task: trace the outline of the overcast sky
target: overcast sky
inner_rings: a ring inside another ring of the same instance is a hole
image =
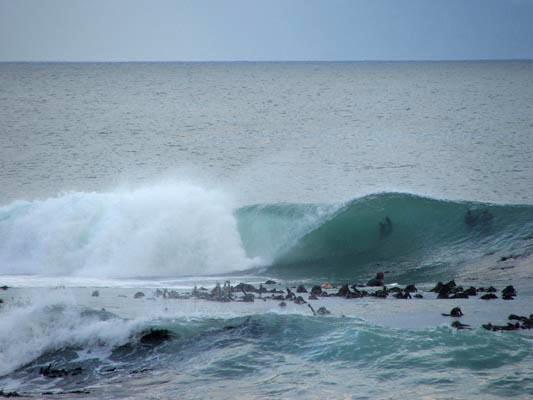
[[[174,0],[0,0],[0,61],[65,61],[248,60],[391,60],[438,59],[533,59],[533,0],[262,0]]]

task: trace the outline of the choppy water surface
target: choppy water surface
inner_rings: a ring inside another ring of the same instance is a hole
[[[400,396],[445,399],[530,398],[533,394],[533,331],[489,332],[480,327],[489,321],[504,324],[509,314],[533,314],[533,62],[462,62],[458,63],[298,63],[0,64],[0,284],[11,287],[0,292],[0,389],[42,398],[135,398],[396,398]],[[519,294],[515,300],[435,299],[433,292],[412,300],[320,298],[312,306],[326,306],[333,314],[314,317],[305,304],[280,308],[277,301],[219,303],[196,299],[164,299],[155,295],[158,287],[190,292],[195,285],[210,288],[220,281],[261,283],[274,278],[279,289],[299,284],[364,282],[379,271],[386,271],[386,283],[415,284],[426,291],[438,280],[454,279],[463,286],[515,285]],[[457,331],[442,314],[460,305],[472,330]],[[151,329],[168,329],[173,339],[153,347],[141,338]],[[65,377],[45,377],[39,370],[48,366],[77,372]],[[388,216],[391,222],[387,229],[380,228]],[[137,290],[146,295],[135,300]]]

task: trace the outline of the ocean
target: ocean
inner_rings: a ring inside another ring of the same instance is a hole
[[[391,399],[401,396],[429,399],[527,399],[533,397],[533,331],[525,327],[495,331],[482,325],[510,326],[509,314],[528,317],[533,313],[533,61],[482,61],[476,62],[52,63],[0,63],[0,287],[0,357],[0,396],[15,392],[23,397],[59,399],[208,399],[324,398]],[[437,281],[457,283],[450,296],[431,292]],[[363,286],[380,271],[385,273],[386,290]],[[419,289],[407,298],[394,297],[412,283]],[[465,315],[455,319],[444,315],[459,306]],[[513,285],[517,295],[505,300],[504,287]],[[482,300],[492,285],[496,299]],[[309,292],[322,284],[316,300]],[[458,287],[475,289],[466,297]],[[315,312],[324,306],[329,315]],[[469,326],[457,330],[457,321]]]

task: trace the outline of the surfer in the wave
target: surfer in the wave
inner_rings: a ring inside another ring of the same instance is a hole
[[[379,223],[380,238],[383,238],[391,234],[392,230],[392,223],[389,217],[387,215],[383,221]]]
[[[477,225],[486,225],[492,222],[493,218],[494,218],[492,214],[488,209],[484,209],[480,212],[476,213],[469,209],[466,213],[464,219],[465,224],[470,227],[473,227]]]

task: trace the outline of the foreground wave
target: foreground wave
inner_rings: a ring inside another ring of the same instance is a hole
[[[421,394],[448,393],[451,378],[458,394],[476,388],[474,395],[488,394],[521,396],[532,388],[531,337],[518,335],[499,335],[482,330],[456,332],[445,326],[419,330],[401,330],[369,324],[359,318],[319,317],[292,314],[266,313],[239,317],[159,318],[148,320],[125,320],[108,312],[88,309],[63,301],[44,304],[6,314],[8,324],[13,323],[13,329],[0,337],[2,368],[0,386],[16,388],[21,393],[38,395],[44,391],[105,390],[107,397],[135,395],[135,387],[123,384],[145,377],[156,380],[159,395],[181,393],[185,398],[192,382],[216,393],[221,390],[221,385],[232,382],[228,393],[238,393],[242,388],[249,395],[293,397],[298,393],[314,397],[314,389],[323,394],[333,385],[340,394],[360,390],[372,396],[388,398],[402,387],[417,387]],[[158,342],[143,342],[142,335],[151,329],[163,329],[170,332],[170,340]],[[61,378],[43,376],[43,369],[50,368],[65,373]],[[239,386],[250,378],[263,383],[248,388]],[[363,377],[378,386],[356,387]],[[294,385],[294,378],[307,381],[305,390]],[[18,313],[19,324],[11,320]],[[380,389],[379,381],[389,382]],[[508,366],[514,366],[511,378]]]
[[[409,194],[385,193],[367,196],[340,204],[265,204],[236,208],[229,198],[222,193],[183,183],[106,193],[71,193],[43,200],[16,202],[0,208],[0,274],[74,275],[100,277],[139,277],[201,275],[228,273],[262,266],[274,275],[315,278],[322,277],[365,276],[377,269],[399,275],[408,274],[412,278],[421,273],[437,278],[439,274],[453,274],[453,268],[498,252],[528,255],[533,250],[533,206],[501,205],[437,200]],[[473,216],[471,221],[465,218],[469,209]]]

